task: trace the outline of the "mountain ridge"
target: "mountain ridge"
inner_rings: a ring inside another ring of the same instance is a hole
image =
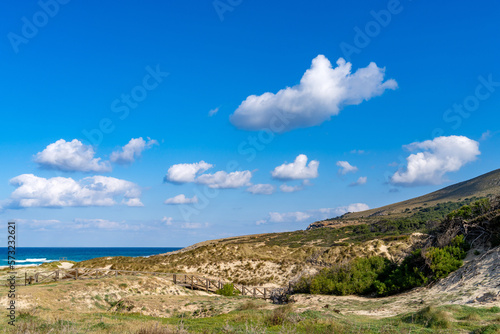
[[[427,194],[410,199],[376,208],[360,212],[348,213],[338,217],[315,222],[309,225],[307,229],[326,227],[333,227],[350,225],[363,223],[379,219],[383,216],[388,216],[391,218],[403,218],[407,217],[417,209],[424,206],[431,207],[441,203],[454,202],[458,202],[471,197],[484,197],[500,195],[500,168],[468,180],[457,183]]]

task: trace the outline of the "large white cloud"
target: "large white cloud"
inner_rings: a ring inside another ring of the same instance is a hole
[[[271,173],[273,178],[281,180],[309,179],[318,177],[318,172],[319,162],[315,160],[311,160],[307,165],[308,158],[305,154],[299,154],[293,163],[285,163],[275,168]]]
[[[331,63],[324,55],[318,55],[312,62],[311,68],[306,71],[298,85],[283,89],[275,94],[268,92],[260,96],[252,95],[242,102],[230,119],[233,125],[241,129],[250,130],[270,129],[276,132],[281,132],[318,125],[338,114],[342,108],[348,105],[357,105],[363,101],[382,94],[387,89],[397,89],[397,82],[391,79],[384,82],[385,68],[380,68],[373,62],[366,67],[358,69],[355,73],[351,73],[352,64],[339,57],[337,67],[333,68]]]
[[[419,151],[408,156],[406,169],[397,171],[391,178],[391,183],[404,186],[410,186],[436,184],[441,184],[444,180],[445,173],[457,171],[464,165],[477,159],[480,154],[479,147],[479,143],[464,136],[444,136],[422,142],[415,142],[404,147],[411,152]]]
[[[83,144],[79,140],[75,139],[70,142],[66,142],[64,139],[60,139],[46,147],[43,151],[36,154],[34,161],[44,168],[70,172],[76,171],[83,172],[107,172],[111,171],[111,167],[108,162],[101,162],[99,158],[94,158],[95,153],[92,146]]]
[[[174,183],[186,183],[195,181],[196,176],[213,167],[214,166],[204,161],[201,161],[197,163],[187,164],[177,164],[172,166],[168,169],[167,174],[165,178],[166,181]]]
[[[273,193],[275,189],[275,188],[273,185],[269,184],[255,184],[246,189],[248,190],[247,191],[253,194],[262,194],[269,195]]]
[[[23,174],[10,179],[10,184],[17,187],[12,193],[7,203],[6,207],[16,208],[33,207],[70,207],[93,206],[111,206],[117,204],[120,199],[123,205],[133,206],[143,206],[140,200],[141,192],[139,186],[131,182],[111,177],[99,176],[86,177],[78,181],[73,180],[72,178],[56,177],[47,179],[30,174]]]
[[[198,203],[198,199],[196,195],[195,196],[191,198],[187,198],[184,194],[181,194],[174,197],[168,199],[163,202],[166,204],[172,205],[187,204],[191,204]]]
[[[133,138],[124,146],[119,150],[112,152],[110,159],[113,162],[119,164],[128,164],[133,163],[135,159],[140,158],[143,151],[150,148],[154,145],[158,145],[158,142],[156,140],[152,140],[148,138],[148,141],[146,141],[141,137],[139,138]]]
[[[258,225],[266,223],[296,223],[298,222],[311,223],[315,221],[322,220],[339,216],[344,214],[348,212],[357,212],[362,211],[369,210],[369,206],[363,203],[354,203],[349,205],[335,208],[325,208],[314,210],[310,210],[302,212],[300,211],[280,213],[278,212],[269,212],[267,219],[260,220],[256,222]]]
[[[358,171],[358,169],[356,166],[352,166],[349,162],[345,161],[339,161],[335,164],[339,167],[340,167],[339,172],[340,174],[344,175],[348,173],[354,173]]]
[[[211,188],[218,188],[222,189],[237,188],[250,185],[250,181],[252,177],[252,172],[248,171],[239,171],[228,173],[224,171],[219,171],[213,174],[204,174],[199,176],[196,180],[197,183],[206,185]]]

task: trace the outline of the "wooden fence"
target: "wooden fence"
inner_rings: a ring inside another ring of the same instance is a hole
[[[215,292],[223,287],[227,283],[220,280],[212,279],[207,278],[192,274],[164,273],[156,272],[134,271],[123,270],[101,269],[76,268],[74,269],[59,269],[51,271],[34,273],[29,276],[25,273],[24,284],[18,285],[27,285],[68,280],[99,279],[110,277],[137,275],[142,275],[161,276],[171,280],[174,284],[182,286],[195,290],[202,290],[208,292]],[[244,296],[250,296],[256,298],[269,299],[274,288],[264,287],[251,287],[239,284],[234,284],[234,289]],[[22,282],[22,278],[17,280]]]

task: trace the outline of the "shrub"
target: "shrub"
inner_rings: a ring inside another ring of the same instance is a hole
[[[446,312],[437,309],[431,306],[429,306],[416,313],[411,322],[417,323],[431,328],[440,328],[445,329],[451,327],[450,315]]]
[[[466,257],[466,250],[469,248],[464,239],[464,235],[458,235],[452,240],[450,245],[442,248],[438,248],[432,247],[424,256],[431,261],[430,267],[436,279],[442,278],[446,277],[450,273],[458,269],[463,264],[462,260]]]
[[[353,259],[350,263],[321,270],[318,274],[311,277],[302,277],[293,287],[294,291],[301,293],[344,295],[356,294],[361,295],[374,292],[381,297],[405,291],[416,287],[423,286],[431,281],[445,277],[460,267],[468,249],[463,234],[452,239],[449,245],[442,248],[431,247],[424,253],[419,248],[405,258],[401,264],[397,265],[380,256]]]
[[[347,264],[335,266],[336,267],[324,269],[313,277],[302,277],[294,286],[294,291],[299,292],[304,292],[316,294],[331,294],[336,295],[365,294],[374,290],[373,283],[377,278],[386,268],[391,263],[386,259],[379,256],[364,258],[358,258]]]
[[[291,307],[288,305],[284,306],[282,306],[277,308],[273,310],[271,314],[266,317],[265,321],[268,326],[271,326],[282,325],[286,322],[289,317],[291,313]]]
[[[239,294],[240,292],[233,287],[235,286],[231,283],[227,283],[221,288],[223,289],[218,289],[216,292],[217,294],[225,296],[234,296]]]

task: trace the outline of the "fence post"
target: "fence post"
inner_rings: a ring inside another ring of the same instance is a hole
[[[246,286],[242,285],[242,295],[245,295],[245,287]]]
[[[256,288],[253,288],[253,296],[255,299],[256,295]]]
[[[209,290],[209,279],[206,279],[206,292],[210,291]]]
[[[266,288],[264,288],[264,299],[266,299]]]
[[[59,270],[56,270],[55,273],[55,281],[59,280]]]
[[[39,274],[37,272],[35,275],[35,282],[38,283],[38,278]]]
[[[194,289],[194,277],[192,274],[191,279],[191,289]]]
[[[176,283],[176,274],[173,274],[173,281],[175,285]]]
[[[75,280],[79,279],[78,278],[78,269],[75,269]]]
[[[25,285],[26,287],[27,273],[27,272],[25,272]]]

